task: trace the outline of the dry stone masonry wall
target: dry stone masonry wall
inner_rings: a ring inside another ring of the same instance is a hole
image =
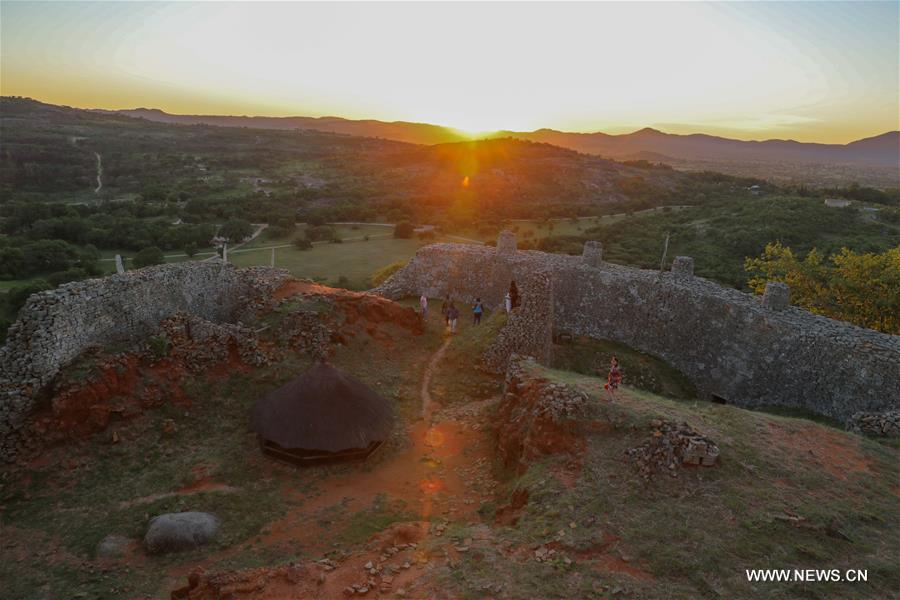
[[[693,261],[688,257],[678,257],[674,273],[643,270],[603,263],[600,245],[589,244],[582,256],[565,256],[532,251],[515,251],[508,234],[504,234],[502,252],[491,247],[457,244],[436,244],[421,248],[411,262],[374,291],[393,299],[422,294],[437,298],[450,293],[456,299],[470,302],[479,295],[488,306],[499,307],[511,279],[523,283],[539,272],[549,274],[553,306],[553,327],[559,332],[617,341],[666,361],[689,377],[703,396],[745,407],[776,405],[801,408],[844,421],[857,412],[886,412],[900,405],[900,338],[811,314],[788,304],[789,290],[783,284],[771,285],[763,299],[693,276]],[[525,345],[537,348],[542,342],[536,338]]]
[[[31,410],[35,397],[56,375],[60,369],[91,347],[134,342],[158,331],[162,320],[179,313],[218,323],[232,321],[241,311],[261,303],[263,298],[289,276],[286,271],[256,268],[239,270],[219,260],[155,266],[102,278],[71,283],[30,297],[20,312],[18,320],[9,328],[6,345],[0,348],[0,458],[9,458],[15,434]]]

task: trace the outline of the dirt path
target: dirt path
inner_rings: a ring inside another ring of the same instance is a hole
[[[103,174],[102,166],[102,162],[101,155],[95,151],[94,153],[97,159],[97,173],[96,178],[97,182],[97,186],[94,191],[95,194],[99,193],[102,188],[102,172]]]
[[[424,372],[421,389],[422,413],[422,418],[426,420],[430,417],[432,410],[432,402],[430,392],[430,385],[432,376],[434,371],[442,359],[446,351],[452,340],[449,336],[441,347],[436,351]]]

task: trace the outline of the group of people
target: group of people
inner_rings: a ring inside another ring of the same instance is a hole
[[[622,381],[623,377],[617,356],[613,355],[610,362],[610,366],[607,376],[607,383],[603,386],[610,399],[615,400],[618,388]],[[444,299],[441,310],[446,326],[451,334],[456,333],[458,326],[458,320],[460,316],[460,311],[448,294]],[[512,281],[504,299],[504,308],[508,314],[520,304],[520,298],[516,282]],[[473,325],[479,325],[485,310],[481,297],[476,297],[472,311]],[[420,298],[421,315],[424,322],[427,322],[428,302],[427,296],[423,293]]]
[[[460,312],[454,301],[447,295],[442,303],[441,312],[445,320],[445,324],[451,333],[456,333],[458,326],[458,320],[460,316]],[[504,303],[505,309],[508,313],[519,305],[520,301],[519,293],[515,281],[512,281],[509,290],[505,296]],[[482,317],[485,311],[484,305],[480,297],[476,297],[472,310],[473,325],[480,325]],[[424,293],[419,297],[420,305],[423,322],[427,322],[428,304],[428,297]]]

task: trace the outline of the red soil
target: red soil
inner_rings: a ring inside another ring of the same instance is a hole
[[[859,449],[858,443],[844,433],[813,423],[794,424],[790,427],[768,421],[768,436],[775,447],[802,462],[813,462],[815,466],[842,480],[847,480],[851,474],[870,472],[870,461]]]

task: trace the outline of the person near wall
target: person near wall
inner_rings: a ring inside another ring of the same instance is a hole
[[[480,325],[482,315],[484,311],[482,302],[479,297],[476,297],[474,306],[473,311],[473,325]]]
[[[450,302],[447,314],[448,323],[450,328],[450,333],[452,334],[456,333],[458,320],[459,316],[459,311],[453,302]]]
[[[445,320],[445,325],[449,326],[449,319],[448,312],[449,314],[449,309],[452,303],[450,299],[449,295],[447,295],[442,303],[441,312]]]
[[[421,314],[423,322],[427,322],[427,318],[428,300],[424,292],[420,297],[419,301],[421,309]]]
[[[520,303],[520,298],[518,288],[515,281],[513,280],[510,285],[509,293],[511,310],[518,307]]]
[[[617,357],[614,354],[611,359],[607,382],[604,387],[608,394],[611,400],[615,400],[617,391],[622,379],[622,373],[619,366],[619,362]]]
[[[509,292],[508,291],[505,295],[504,302],[505,309],[507,314],[509,314],[512,308],[511,297]]]

